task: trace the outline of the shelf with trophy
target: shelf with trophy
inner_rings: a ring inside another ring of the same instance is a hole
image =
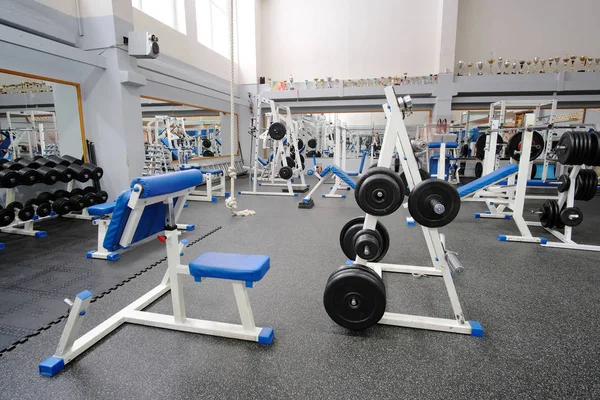
[[[354,79],[336,79],[332,77],[322,78],[316,78],[297,83],[292,76],[287,80],[274,82],[271,78],[265,80],[261,79],[264,83],[259,85],[259,91],[264,97],[276,100],[295,99],[328,98],[383,97],[383,87],[392,85],[397,86],[404,86],[403,91],[410,95],[417,96],[421,95],[426,96],[432,94],[438,81],[437,73],[424,76],[408,76],[408,72],[400,76],[389,77]]]
[[[491,53],[486,62],[481,61],[473,62],[470,61],[466,62],[459,60],[457,63],[455,73],[457,76],[508,75],[524,75],[569,72],[573,73],[600,72],[600,57],[566,55],[563,57],[558,56],[546,58],[534,57],[525,59],[521,58],[512,58],[495,57]],[[485,63],[489,66],[484,71]],[[476,69],[472,69],[475,65]]]

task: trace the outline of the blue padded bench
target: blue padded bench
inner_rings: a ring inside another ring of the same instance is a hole
[[[186,171],[182,171],[161,175],[137,178],[131,182],[130,189],[122,192],[116,201],[97,205],[88,208],[88,212],[92,215],[105,215],[112,214],[110,219],[100,219],[93,222],[99,226],[99,241],[102,245],[102,248],[87,253],[87,258],[98,258],[112,260],[118,259],[119,255],[116,251],[129,248],[130,245],[144,240],[160,233],[165,229],[166,206],[164,202],[170,200],[178,210],[175,221],[179,217],[179,213],[184,206],[176,207],[184,191],[184,198],[203,182],[203,174],[194,168]],[[129,205],[134,193],[141,199],[146,199],[138,205],[136,200],[132,210]],[[123,238],[128,224],[135,224],[130,228],[133,232],[130,238]],[[178,224],[176,228],[188,230],[195,230],[193,225]],[[133,213],[134,219],[140,216],[136,223],[131,219]]]
[[[461,197],[464,197],[474,193],[483,188],[503,179],[504,179],[518,171],[518,164],[508,164],[496,170],[489,174],[483,176],[469,183],[458,188],[458,192]]]
[[[250,283],[260,281],[270,268],[270,257],[263,255],[255,255],[207,252],[193,260],[189,265],[190,274],[198,281],[202,278],[213,278],[243,281]]]
[[[336,166],[334,165],[329,165],[324,168],[320,174],[321,179],[322,178],[324,177],[330,172],[334,175],[339,177],[343,181],[350,187],[353,189],[355,189],[356,184],[348,174]]]
[[[428,144],[428,148],[433,149],[438,149],[441,147],[441,143],[443,142],[429,142]],[[448,142],[446,143],[445,144],[447,149],[456,148],[458,148],[458,143],[456,142]]]
[[[200,169],[201,172],[205,174],[220,175],[224,174],[222,169]]]
[[[550,182],[546,182],[539,180],[527,180],[527,186],[532,187],[548,187],[555,188],[557,187],[559,183],[558,181]],[[507,185],[508,181],[507,180],[503,180],[498,182],[499,185]],[[519,180],[515,180],[515,185],[518,181]]]

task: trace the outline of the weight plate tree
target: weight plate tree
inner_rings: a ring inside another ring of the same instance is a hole
[[[411,215],[416,222],[426,227],[433,228],[445,226],[454,220],[459,213],[461,203],[460,196],[455,188],[449,183],[443,180],[437,179],[428,179],[417,185],[412,191],[408,200],[408,208]]]
[[[389,215],[396,211],[401,205],[404,199],[404,185],[399,176],[388,168],[380,167],[375,168],[371,168],[358,179],[354,192],[356,201],[360,208],[367,213],[372,215],[379,216]]]

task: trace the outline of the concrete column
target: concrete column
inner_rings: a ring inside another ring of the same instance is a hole
[[[97,164],[103,168],[105,173],[101,182],[103,189],[108,192],[111,200],[116,198],[120,192],[128,188],[131,180],[142,175],[144,159],[144,146],[141,115],[140,86],[146,85],[145,77],[137,72],[137,60],[129,56],[126,49],[116,47],[130,31],[134,31],[131,1],[121,0],[83,0],[87,10],[83,23],[85,33],[81,41],[83,48],[103,55],[107,60],[107,69],[93,74],[82,84],[82,95],[84,115],[87,129],[86,137],[95,143],[95,147]]]
[[[456,39],[458,20],[458,0],[439,0],[438,15],[438,26],[436,42],[437,51],[436,52],[436,64],[439,73],[453,72],[456,48]]]

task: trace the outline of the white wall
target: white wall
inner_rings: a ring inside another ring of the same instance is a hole
[[[51,84],[53,88],[53,92],[56,120],[56,129],[58,133],[59,151],[61,155],[69,155],[80,158],[83,154],[83,148],[81,128],[79,114],[77,91],[74,86],[54,83]]]
[[[598,35],[598,19],[600,15],[600,1],[591,0],[460,0],[459,4],[456,55],[456,60],[477,62],[488,60],[491,51],[496,59],[499,55],[505,59],[527,60],[536,56],[546,59],[553,56],[582,55],[600,57],[600,43],[597,39]]]
[[[402,75],[405,71],[412,75],[424,75],[437,72],[435,51],[438,44],[436,37],[440,0],[326,0],[263,0],[261,7],[261,33],[259,75],[276,80],[288,79],[291,73],[297,81],[328,76],[343,79]]]

